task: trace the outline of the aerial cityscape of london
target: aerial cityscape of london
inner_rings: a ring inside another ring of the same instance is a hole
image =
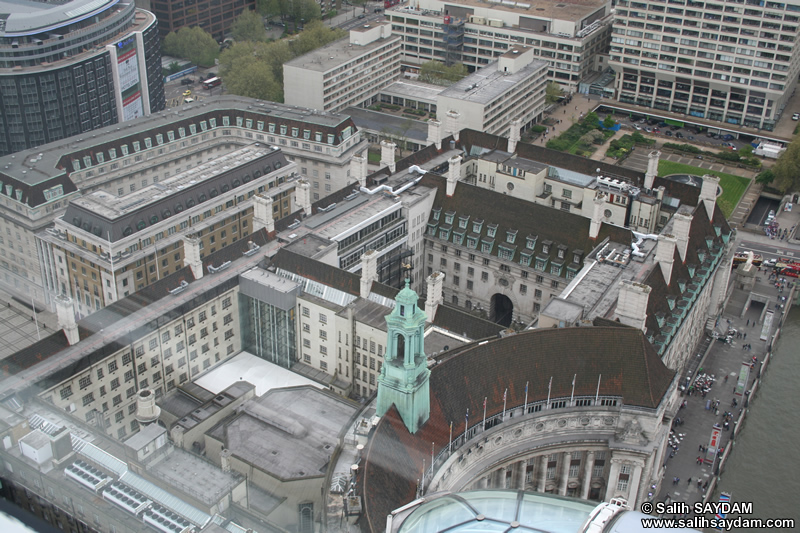
[[[792,412],[800,337],[800,153],[800,0],[0,0],[0,506],[0,533],[421,533],[454,532],[622,533],[797,530],[800,463],[794,453],[800,434]]]

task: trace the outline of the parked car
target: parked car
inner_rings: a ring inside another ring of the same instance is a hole
[[[717,136],[717,134],[709,131],[706,135],[707,135],[708,138],[716,138]]]
[[[363,14],[359,14],[357,18],[359,19],[363,19],[367,16],[366,15],[362,13]]]
[[[732,141],[734,138],[734,136],[730,134],[725,134],[720,137],[720,138],[725,141]]]
[[[675,131],[681,129],[680,126],[676,126],[674,125],[669,128],[673,131]]]
[[[667,130],[666,132],[665,130],[665,135],[671,137],[673,136],[673,132],[669,130]]]
[[[687,141],[688,140],[692,141],[696,139],[695,138],[693,135],[688,135],[687,137]]]
[[[187,88],[187,90],[183,92],[183,96],[186,97],[190,97],[192,94],[191,90],[188,90]]]
[[[668,124],[666,122],[662,121],[658,123],[658,125],[659,127],[664,128],[668,126]]]
[[[704,159],[702,155],[698,155],[694,157],[699,160],[703,160]]]
[[[638,131],[642,130],[642,129],[641,125],[637,124],[633,124],[634,129]]]
[[[653,129],[653,132],[657,134],[661,133],[661,130],[657,127]]]
[[[683,133],[679,132],[676,132],[675,135],[676,138],[680,138],[679,139],[684,137]]]
[[[800,113],[796,113],[792,115],[792,120],[796,121],[800,120]]]
[[[650,133],[652,133],[652,128],[651,128],[648,126],[644,128],[645,132]]]
[[[181,80],[181,85],[191,85],[195,83],[193,79],[191,78],[184,78],[182,79]]]
[[[378,7],[374,9],[374,13],[381,13],[383,10],[383,8]]]

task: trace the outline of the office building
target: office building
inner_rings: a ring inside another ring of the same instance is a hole
[[[52,300],[62,289],[57,282],[57,272],[51,269],[53,258],[48,246],[36,237],[63,215],[72,199],[98,191],[120,198],[135,194],[160,182],[209,164],[232,152],[256,144],[278,146],[285,157],[297,165],[296,172],[309,183],[310,202],[315,202],[355,181],[350,175],[350,159],[368,145],[350,118],[344,115],[316,113],[311,110],[234,96],[215,97],[213,104],[196,104],[113,126],[0,158],[0,192],[5,200],[0,203],[0,246],[0,271],[0,285],[8,292],[24,301],[34,300],[37,305],[55,308]],[[285,213],[283,201],[273,205],[275,219]],[[220,172],[234,172],[232,163],[228,169],[216,169]],[[94,235],[99,242],[103,235]]]
[[[339,112],[348,107],[365,107],[375,102],[381,89],[389,85],[400,76],[400,38],[392,33],[392,26],[386,22],[364,24],[351,30],[348,38],[341,39],[292,60],[284,64],[284,91],[286,104],[303,106],[326,111]]]
[[[70,0],[65,2],[0,2],[0,64],[0,156],[42,146],[52,142],[160,111],[165,105],[161,66],[161,44],[153,14],[136,8],[134,3],[119,4],[113,1]]]
[[[418,65],[433,60],[447,63],[462,62],[471,70],[482,68],[504,54],[516,44],[533,47],[535,58],[548,62],[547,79],[557,82],[568,92],[577,92],[579,82],[593,72],[604,70],[607,66],[602,55],[606,52],[613,14],[611,2],[605,0],[552,2],[532,0],[528,2],[481,2],[477,0],[460,0],[449,2],[438,0],[422,0],[387,10],[386,19],[391,22],[393,32],[403,40],[403,61]]]
[[[620,102],[728,124],[772,131],[792,94],[800,68],[795,45],[800,25],[800,5],[793,3],[728,4],[721,2],[703,2],[674,6],[652,1],[634,2],[624,0],[617,3],[610,52],[610,64],[616,72],[616,97]]]

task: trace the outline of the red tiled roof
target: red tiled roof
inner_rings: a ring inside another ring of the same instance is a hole
[[[365,531],[383,531],[386,517],[392,510],[414,499],[417,480],[421,478],[423,459],[429,465],[432,442],[437,453],[448,444],[449,424],[453,421],[453,435],[464,433],[467,408],[474,424],[482,414],[484,397],[487,397],[487,418],[502,411],[504,390],[508,389],[507,406],[516,406],[524,403],[526,382],[529,383],[528,402],[546,400],[551,376],[552,380],[551,398],[568,397],[572,391],[572,380],[575,375],[575,395],[595,395],[601,374],[599,393],[603,395],[622,396],[624,404],[656,409],[668,390],[675,373],[667,368],[640,330],[633,328],[605,327],[587,327],[536,330],[478,344],[474,344],[433,368],[430,380],[431,400],[431,417],[416,434],[410,435],[395,408],[391,408],[383,417],[368,447],[362,477],[366,521],[361,522]]]

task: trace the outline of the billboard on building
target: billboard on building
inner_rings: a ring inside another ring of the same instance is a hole
[[[122,121],[133,119],[144,115],[144,110],[141,87],[141,79],[137,54],[136,36],[131,36],[116,44],[117,68],[119,83],[119,89],[122,100]]]

